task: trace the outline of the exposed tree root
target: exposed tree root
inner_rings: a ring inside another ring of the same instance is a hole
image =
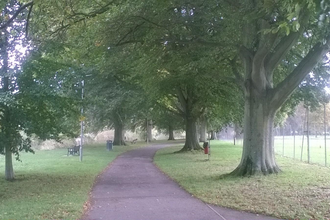
[[[280,173],[281,171],[277,164],[270,165],[256,166],[249,157],[243,163],[238,166],[235,170],[230,173],[229,172],[229,176],[238,176],[243,177],[257,175],[267,175]],[[270,163],[266,163],[264,164],[268,164]]]
[[[191,151],[196,150],[203,150],[203,148],[197,143],[195,144],[185,144],[183,148],[182,149],[178,151],[178,153]]]

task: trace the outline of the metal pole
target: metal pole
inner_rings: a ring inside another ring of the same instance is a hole
[[[284,156],[284,126],[282,126],[282,134],[283,138],[282,151],[282,156]]]
[[[80,161],[82,161],[83,157],[83,151],[84,135],[84,122],[83,115],[84,111],[83,107],[83,103],[82,102],[81,111],[81,134],[80,149]],[[83,79],[81,83],[82,87],[82,93],[81,98],[83,102],[84,96],[84,81]]]
[[[209,142],[208,148],[209,146],[208,153],[208,160],[210,160],[210,149],[211,145],[210,147],[211,139],[210,137]]]
[[[236,124],[234,124],[234,136],[233,141],[234,139],[234,145],[236,145]]]
[[[326,144],[327,130],[326,115],[326,105],[324,102],[324,140],[325,156],[325,166],[327,166],[327,142]]]
[[[294,160],[295,158],[295,153],[296,149],[295,142],[295,129],[293,132],[294,137],[294,141],[293,146],[294,144],[293,155]]]
[[[146,118],[146,139],[147,145],[149,143],[148,136],[148,118]]]
[[[304,117],[302,132],[303,132],[302,141],[301,154],[301,158],[300,159],[302,162],[303,152],[304,140],[305,128],[306,114],[305,115],[305,119]]]
[[[307,108],[307,149],[308,159],[308,163],[310,163],[310,150],[309,135],[309,105]]]

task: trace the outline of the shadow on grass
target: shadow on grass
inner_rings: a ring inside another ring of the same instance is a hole
[[[48,194],[60,194],[64,195],[72,193],[75,189],[84,188],[85,184],[92,184],[84,182],[85,174],[78,175],[75,173],[69,175],[40,173],[30,173],[28,174],[18,174],[13,182],[8,183],[6,182],[0,182],[0,184],[6,188],[6,193],[3,195],[2,200],[11,199],[15,194],[15,197],[31,197],[40,196]],[[19,191],[19,194],[15,193]],[[24,189],[24,191],[21,190]]]
[[[186,154],[190,153],[193,154],[197,154],[203,152],[203,149],[195,150],[184,150],[180,149],[179,151],[172,152],[175,154]]]
[[[218,175],[218,180],[226,180],[224,179],[228,180],[232,180],[245,178],[240,176],[234,175],[233,175],[231,171],[230,173],[226,173],[219,176]]]
[[[199,162],[204,162],[202,163],[206,162],[210,162],[210,160],[208,159],[198,159],[194,161]]]

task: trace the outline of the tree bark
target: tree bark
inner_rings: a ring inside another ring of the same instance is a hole
[[[169,131],[168,129],[169,133],[169,137],[168,140],[175,140],[174,136],[174,132],[173,127],[172,125],[169,125]]]
[[[147,128],[147,137],[149,142],[151,142],[153,137],[152,136],[152,129],[153,127],[152,120],[150,119],[146,121],[147,125],[148,125]]]
[[[184,147],[180,150],[181,152],[184,151],[198,150],[202,150],[202,147],[199,145],[197,132],[196,119],[191,118],[187,117],[186,120],[186,136],[185,143]]]
[[[215,135],[216,137],[216,132],[213,130],[211,130],[210,134],[211,134],[210,138],[211,140],[215,140],[216,139]]]
[[[14,173],[12,159],[12,154],[10,146],[6,146],[5,151],[5,179],[9,181],[15,180],[14,179]]]
[[[245,101],[244,128],[244,137],[243,152],[240,164],[232,173],[233,175],[244,176],[248,176],[256,174],[265,174],[278,173],[280,170],[278,166],[275,161],[275,156],[273,142],[274,144],[273,128],[275,113],[274,109],[270,108],[267,100],[256,95],[250,95],[252,96]]]
[[[10,121],[10,109],[6,105],[3,113],[2,130],[4,133],[7,140],[2,140],[5,144],[5,179],[10,181],[14,180],[14,173],[12,159],[12,147],[11,143],[14,141],[10,139],[13,137],[12,132],[16,132],[10,129],[11,124]],[[9,45],[8,47],[9,42],[8,38],[9,34],[8,30],[5,27],[3,42],[1,42],[2,39],[0,38],[0,44],[2,47],[1,46],[0,50],[2,50],[3,65],[1,71],[1,82],[3,87],[2,88],[3,92],[8,92],[9,90],[9,86],[10,80],[7,74],[8,73],[9,65]],[[1,31],[0,33],[0,37],[1,37]]]
[[[113,145],[121,146],[122,145],[126,145],[125,141],[124,140],[124,127],[123,123],[119,117],[115,117],[114,124],[115,131],[114,134],[114,140]]]

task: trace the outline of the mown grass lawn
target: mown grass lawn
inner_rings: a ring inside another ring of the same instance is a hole
[[[28,153],[22,153],[21,157],[22,162],[15,161],[14,168],[16,180],[12,182],[4,181],[4,157],[0,155],[0,219],[77,219],[82,215],[84,204],[88,199],[89,193],[97,175],[113,160],[120,154],[128,150],[142,146],[142,144],[137,144],[130,146],[115,146],[113,151],[106,151],[105,143],[97,145],[91,145],[84,147],[83,158],[83,162],[79,162],[79,156],[66,156],[67,149],[59,149],[47,151],[38,151],[34,154]]]
[[[158,151],[154,159],[155,163],[166,173],[175,180],[190,193],[206,202],[226,207],[288,219],[325,219],[330,218],[330,169],[316,165],[311,165],[287,158],[277,156],[277,161],[284,172],[277,175],[263,176],[258,176],[246,178],[234,177],[221,178],[221,175],[228,173],[234,169],[239,163],[242,151],[242,147],[218,141],[211,141],[211,160],[207,162],[207,156],[199,152],[174,153],[182,147],[175,147],[163,149]]]
[[[296,136],[295,138],[292,136],[285,136],[283,141],[283,137],[276,135],[274,144],[275,152],[281,155],[299,160],[301,159],[306,162],[308,161],[307,144],[307,136],[304,137],[304,144],[302,144],[302,136]],[[325,164],[325,151],[324,136],[319,136],[315,137],[314,135],[310,135],[309,140],[310,138],[310,163],[317,163],[324,166]],[[330,139],[327,135],[327,167],[330,163]],[[284,142],[284,148],[283,147]]]

